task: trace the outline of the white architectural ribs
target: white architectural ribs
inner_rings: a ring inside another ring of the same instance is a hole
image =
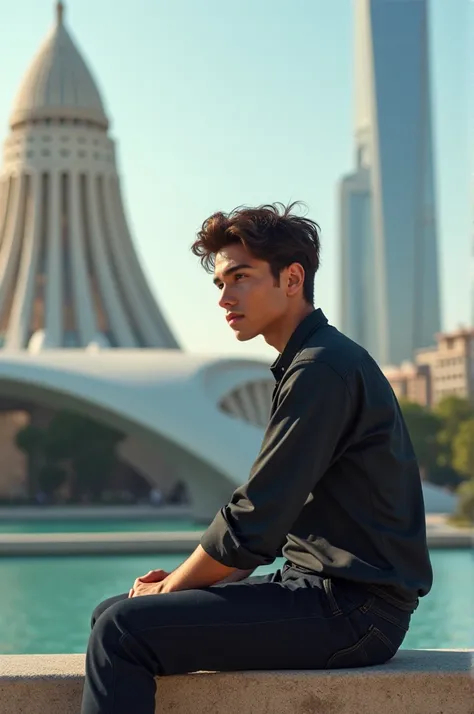
[[[21,85],[10,119],[10,134],[4,145],[3,164],[0,173],[0,345],[5,349],[34,351],[62,348],[178,348],[177,343],[150,290],[135,252],[125,216],[116,164],[114,143],[107,134],[109,122],[95,81],[63,23],[63,4],[58,2],[56,23],[40,49]]]

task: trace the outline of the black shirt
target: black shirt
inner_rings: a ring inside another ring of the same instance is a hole
[[[252,468],[248,482],[235,491],[229,503],[219,512],[201,539],[202,548],[214,559],[230,567],[249,569],[272,562],[281,553],[293,566],[325,577],[340,578],[374,586],[391,597],[410,602],[428,593],[432,584],[432,572],[426,540],[425,513],[419,469],[405,423],[392,388],[376,363],[365,350],[329,324],[319,308],[301,322],[271,369],[276,380],[270,418],[259,454]]]

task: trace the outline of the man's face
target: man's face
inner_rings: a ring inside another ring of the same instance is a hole
[[[281,273],[280,285],[277,284],[267,262],[253,258],[240,242],[228,246],[217,254],[215,259],[214,282],[220,291],[219,305],[226,311],[226,319],[240,341],[247,341],[260,334],[264,335],[284,316],[288,301],[285,289],[285,269]]]

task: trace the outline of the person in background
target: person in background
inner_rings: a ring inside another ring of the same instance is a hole
[[[270,369],[275,381],[270,417],[260,450],[249,477],[215,516],[194,553],[172,573],[156,570],[136,579],[129,593],[101,602],[93,615],[87,655],[82,714],[152,714],[155,710],[155,677],[202,670],[330,669],[384,664],[394,656],[403,641],[420,598],[427,595],[432,585],[432,570],[427,547],[424,504],[418,464],[397,400],[383,373],[367,351],[330,325],[322,310],[314,307],[314,278],[320,263],[319,226],[289,206],[272,205],[216,213],[205,220],[191,249],[213,276],[218,304],[238,341],[244,342],[261,335],[279,354]],[[282,553],[285,564],[268,575],[252,575],[256,567],[271,564]]]
[[[160,506],[162,505],[164,500],[162,492],[159,488],[155,487],[150,490],[149,497],[150,504],[156,507]]]

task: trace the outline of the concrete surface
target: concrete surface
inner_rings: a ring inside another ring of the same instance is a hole
[[[449,514],[434,514],[430,513],[426,515],[426,526],[428,545],[432,548],[474,548],[474,527],[470,528],[463,528],[452,525],[449,521]]]
[[[121,520],[125,521],[143,519],[160,521],[167,519],[177,520],[181,519],[191,520],[193,516],[192,509],[189,505],[170,505],[154,506],[143,504],[139,505],[133,504],[126,504],[122,505],[64,505],[4,506],[0,507],[0,521],[28,521],[32,522],[76,520],[84,521],[93,520]]]
[[[386,666],[354,670],[222,673],[200,673],[157,679],[157,714],[228,714],[229,710],[244,714],[474,714],[474,650],[403,650]],[[84,668],[84,655],[30,656],[0,656],[0,714],[79,714]]]
[[[0,556],[76,555],[147,554],[183,554],[190,553],[196,548],[200,541],[201,531],[191,531],[187,532],[118,532],[96,533],[54,533],[0,534]]]
[[[151,554],[183,554],[192,552],[200,542],[201,530],[194,531],[152,532],[62,533],[48,533],[12,534],[6,533],[0,534],[0,556],[72,555]],[[439,526],[427,529],[429,548],[474,548],[474,530],[453,528],[449,526]]]

